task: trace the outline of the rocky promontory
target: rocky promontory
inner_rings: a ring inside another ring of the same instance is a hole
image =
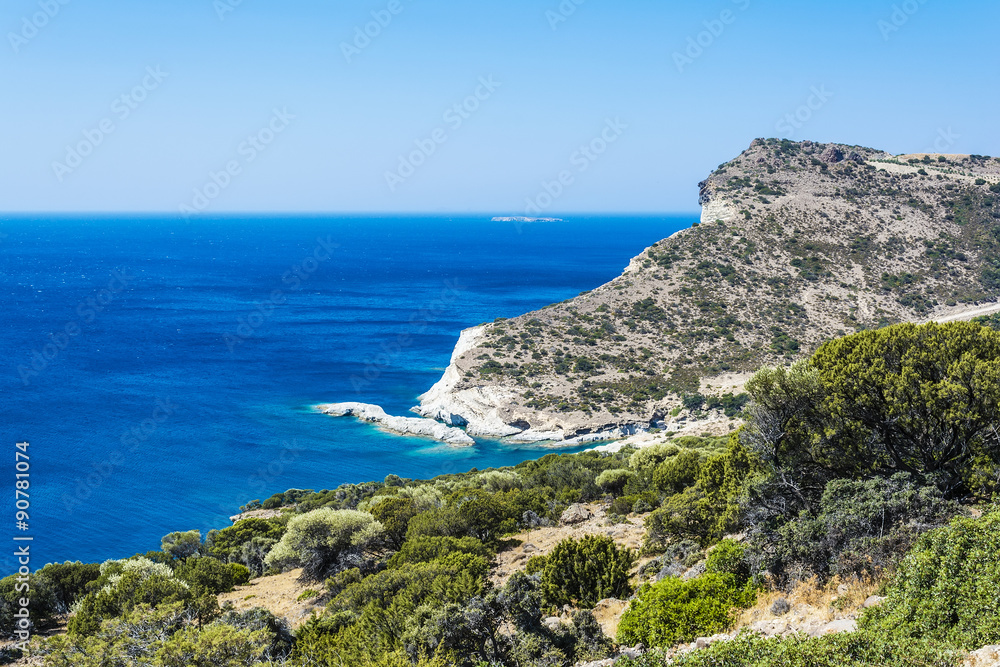
[[[738,157],[722,165],[700,184],[701,221],[654,244],[631,261],[619,278],[570,300],[508,320],[498,321],[463,331],[446,372],[413,411],[453,427],[464,427],[468,436],[524,441],[553,440],[567,445],[658,431],[729,431],[743,401],[742,384],[761,365],[785,364],[807,355],[830,338],[898,322],[957,319],[996,310],[1000,290],[1000,159],[974,155],[898,155],[858,146],[758,138]]]
[[[432,419],[394,416],[387,414],[381,406],[359,403],[339,403],[316,406],[317,410],[330,416],[352,416],[364,421],[373,423],[393,433],[431,438],[452,445],[468,446],[475,444],[474,440],[461,429],[448,426]]]

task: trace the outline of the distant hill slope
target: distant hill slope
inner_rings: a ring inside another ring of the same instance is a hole
[[[683,397],[697,392],[722,393],[722,387],[738,388],[746,374],[759,367],[807,355],[825,340],[862,329],[942,317],[1000,297],[1000,159],[959,155],[893,155],[864,147],[772,140],[756,140],[739,157],[721,166],[701,184],[702,223],[659,242],[632,260],[621,277],[571,300],[514,318],[466,331],[442,380],[422,398],[418,413],[467,427],[472,436],[523,439],[560,439],[598,432],[624,434],[670,419]]]

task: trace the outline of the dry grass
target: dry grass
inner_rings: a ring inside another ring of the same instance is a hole
[[[807,580],[799,582],[788,592],[773,590],[762,593],[754,606],[743,611],[737,619],[734,632],[758,622],[781,620],[794,628],[819,623],[827,623],[835,620],[856,618],[863,607],[863,603],[879,589],[883,581],[869,577],[842,579],[835,577],[824,585],[820,585],[816,576]],[[776,615],[771,612],[772,605],[782,597],[790,604],[790,611],[782,615]]]
[[[300,581],[301,568],[277,575],[262,577],[252,580],[245,586],[239,586],[232,592],[219,594],[219,604],[231,603],[238,611],[261,607],[288,621],[292,628],[296,628],[309,619],[313,612],[321,613],[323,606],[317,605],[318,597],[299,599],[306,590],[323,588],[321,582],[310,584]]]

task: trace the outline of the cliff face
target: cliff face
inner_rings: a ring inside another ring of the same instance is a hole
[[[613,281],[569,301],[464,332],[445,377],[422,398],[417,413],[467,428],[471,436],[532,440],[625,435],[652,425],[671,427],[686,395],[738,392],[748,373],[765,364],[781,363],[808,354],[827,338],[902,321],[921,321],[951,316],[996,300],[1000,294],[1000,159],[978,156],[892,155],[863,147],[756,139],[741,156],[721,166],[701,184],[702,222],[646,249]]]

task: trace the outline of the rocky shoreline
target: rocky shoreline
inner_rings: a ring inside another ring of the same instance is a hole
[[[359,403],[339,403],[315,406],[319,412],[336,417],[352,416],[360,420],[375,424],[387,430],[397,434],[432,438],[450,445],[463,446],[475,445],[473,438],[459,428],[451,427],[431,419],[424,418],[404,417],[388,415],[381,406]]]

